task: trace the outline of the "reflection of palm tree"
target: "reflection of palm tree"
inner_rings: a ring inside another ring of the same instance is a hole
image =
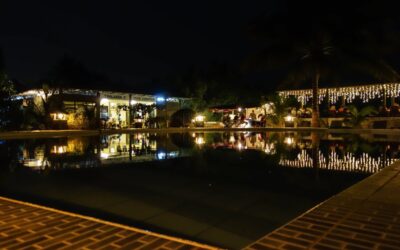
[[[320,139],[318,133],[314,132],[311,133],[312,143],[312,160],[313,168],[315,171],[315,179],[318,184],[319,182],[319,174],[320,162],[319,155],[320,147],[319,149]]]

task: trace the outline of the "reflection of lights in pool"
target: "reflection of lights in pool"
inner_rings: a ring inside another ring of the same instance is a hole
[[[288,115],[283,119],[287,122],[293,122],[294,121],[294,117],[292,115]]]
[[[284,143],[288,145],[293,145],[294,143],[294,138],[290,137],[286,137],[284,140]]]
[[[266,144],[265,147],[264,152],[267,154],[271,155],[276,153],[275,146],[273,143],[269,143],[271,144]]]
[[[101,151],[100,156],[101,158],[106,159],[109,157],[109,154],[102,152]]]
[[[195,138],[195,142],[197,145],[201,145],[205,143],[205,141],[203,137],[197,137]]]
[[[34,159],[32,160],[27,160],[24,162],[24,166],[29,167],[41,167],[43,163],[43,160],[38,159]]]
[[[359,155],[352,153],[348,152],[343,155],[338,154],[333,150],[326,156],[319,149],[318,154],[318,168],[331,170],[342,171],[357,172],[374,173],[379,171],[384,167],[392,164],[399,159],[395,158],[386,157],[382,154],[377,157],[373,157],[366,153]],[[312,155],[306,150],[303,148],[296,158],[292,159],[287,158],[282,155],[278,165],[297,168],[314,168]]]
[[[173,158],[178,156],[179,154],[179,152],[175,151],[171,151],[173,152],[170,152],[166,155],[169,155],[167,156]]]
[[[61,154],[66,153],[66,146],[53,146],[53,148],[51,152],[52,153],[57,154]]]
[[[157,153],[157,159],[161,160],[166,158],[166,155],[168,155],[164,152],[161,152]]]

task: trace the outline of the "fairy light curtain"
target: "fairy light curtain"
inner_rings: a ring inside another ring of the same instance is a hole
[[[319,104],[327,96],[330,103],[336,103],[342,95],[347,103],[351,103],[357,96],[365,103],[372,99],[377,98],[382,98],[385,93],[387,98],[400,96],[400,83],[382,83],[384,84],[379,84],[359,86],[355,86],[332,88],[320,88],[318,95]],[[290,96],[294,96],[300,103],[305,104],[312,99],[312,89],[308,89],[304,90],[296,90],[278,91],[279,96],[284,99],[288,98]]]

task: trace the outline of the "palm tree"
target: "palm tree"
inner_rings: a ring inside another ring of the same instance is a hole
[[[290,108],[289,101],[290,100],[282,100],[278,95],[274,94],[275,95],[270,95],[266,97],[264,101],[272,104],[273,114],[268,116],[267,115],[267,119],[271,121],[274,124],[279,126],[280,127],[284,127],[284,119],[288,114],[288,109]]]
[[[397,80],[399,76],[384,59],[384,55],[392,51],[398,40],[398,33],[392,20],[388,19],[390,11],[379,5],[365,1],[346,2],[346,6],[339,3],[333,3],[329,5],[330,11],[326,10],[326,2],[322,0],[320,4],[314,4],[311,8],[301,1],[294,1],[288,0],[282,8],[261,17],[250,25],[250,33],[256,40],[261,42],[263,49],[248,60],[248,66],[262,67],[271,70],[280,70],[285,72],[284,82],[292,84],[311,81],[313,98],[312,99],[312,127],[319,127],[319,104],[318,91],[321,79],[337,78],[341,76],[348,77],[349,73],[354,78],[354,71],[369,75],[378,80]]]
[[[352,127],[353,127],[357,128],[361,126],[362,122],[364,122],[368,116],[373,115],[378,113],[375,107],[371,106],[366,106],[359,110],[354,105],[350,105],[347,107],[349,110],[350,116],[346,119],[346,123]]]

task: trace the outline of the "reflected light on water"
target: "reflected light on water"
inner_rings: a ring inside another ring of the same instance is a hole
[[[318,156],[318,167],[322,169],[353,172],[374,173],[400,159],[398,151],[399,142],[389,142],[392,144],[377,144],[367,153],[363,152],[363,148],[358,147],[350,152],[346,151],[348,141],[335,141],[321,140],[321,147],[317,150],[313,151],[310,136],[297,136],[296,134],[273,136],[269,134],[243,133],[216,134],[206,138],[204,133],[188,133],[190,142],[185,142],[185,147],[181,148],[179,142],[171,141],[169,137],[157,135],[143,134],[128,135],[124,134],[106,136],[94,140],[88,140],[91,138],[68,138],[65,145],[60,144],[60,140],[52,141],[52,139],[43,144],[23,144],[19,147],[21,154],[17,160],[22,165],[33,169],[60,168],[96,167],[100,164],[113,164],[117,162],[138,162],[170,159],[180,157],[192,157],[195,150],[201,150],[206,147],[224,148],[242,151],[249,149],[268,155],[277,155],[279,166],[298,168],[313,168],[313,152]],[[372,145],[372,142],[364,141],[365,145]]]
[[[51,149],[51,153],[58,154],[62,154],[67,152],[67,146],[53,146],[52,151]]]
[[[318,152],[319,164],[318,168],[331,170],[342,171],[373,173],[377,172],[381,169],[393,163],[399,159],[395,158],[385,158],[383,154],[378,157],[372,157],[367,153],[363,153],[358,156],[350,152],[346,152],[341,158],[335,151],[331,151],[327,157],[320,151]],[[306,149],[302,149],[295,159],[288,159],[282,156],[279,162],[279,165],[288,167],[301,168],[313,168],[313,159]]]
[[[195,138],[195,142],[197,145],[201,145],[205,144],[205,141],[203,137],[200,136]]]
[[[265,153],[269,155],[271,155],[276,154],[276,150],[275,145],[274,143],[268,143],[270,144],[266,144],[264,150]]]
[[[285,144],[290,145],[288,146],[294,145],[295,141],[293,137],[285,137],[284,142]]]

